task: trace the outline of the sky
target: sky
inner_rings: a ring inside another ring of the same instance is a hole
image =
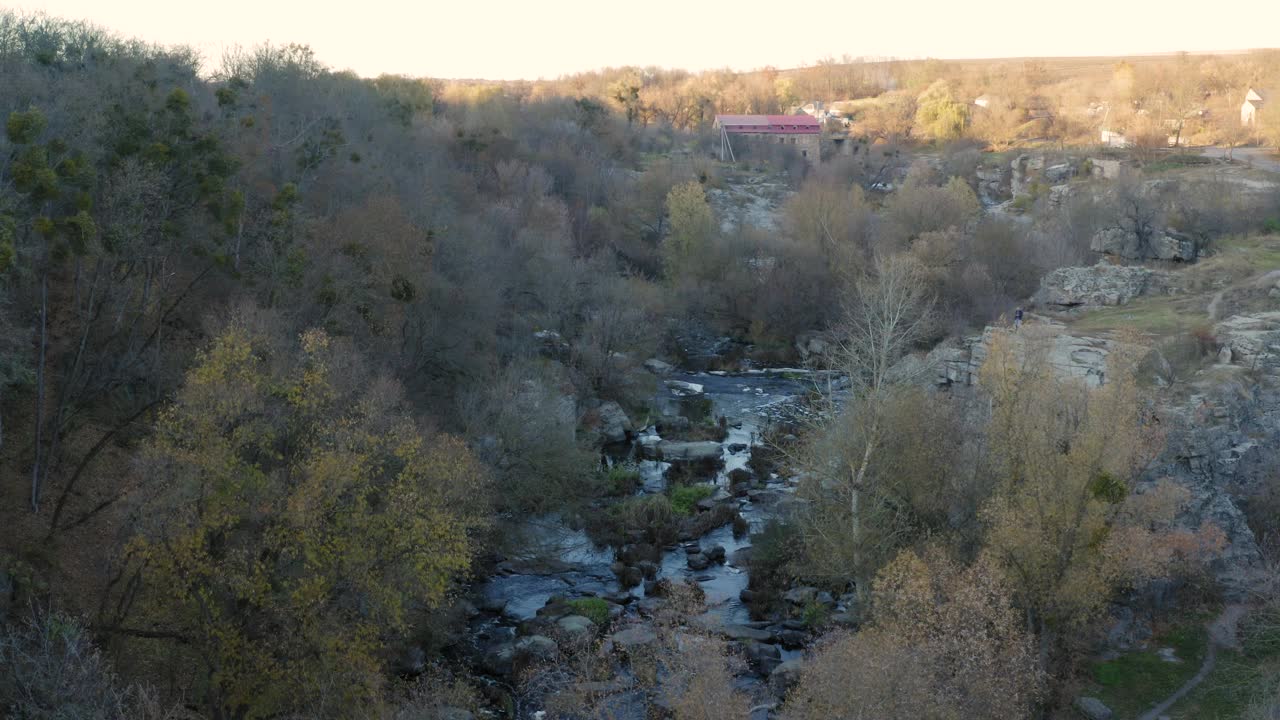
[[[808,66],[825,57],[966,58],[1109,55],[1234,50],[1280,46],[1280,3],[1275,0],[1083,0],[925,0],[862,2],[855,0],[648,0],[639,3],[610,0],[321,0],[218,0],[211,2],[164,0],[7,0],[5,6],[72,19],[86,19],[123,35],[167,45],[184,44],[201,51],[208,69],[215,70],[225,49],[267,42],[308,44],[327,66],[369,77],[387,73],[445,78],[538,79],[611,66],[646,65],[697,70],[725,67],[738,70]]]

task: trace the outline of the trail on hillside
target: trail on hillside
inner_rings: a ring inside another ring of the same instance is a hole
[[[1236,604],[1226,607],[1208,626],[1208,644],[1205,658],[1197,673],[1173,693],[1140,716],[1137,720],[1156,720],[1194,689],[1203,682],[1216,666],[1218,648],[1238,648],[1236,633],[1237,625],[1247,612],[1247,606]]]

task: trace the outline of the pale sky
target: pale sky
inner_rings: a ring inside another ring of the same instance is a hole
[[[966,58],[1129,54],[1246,49],[1280,45],[1280,0],[936,0],[649,0],[623,3],[610,0],[364,0],[349,2],[281,0],[19,0],[6,6],[68,18],[89,20],[124,35],[168,45],[183,44],[197,48],[206,59],[206,69],[216,67],[225,48],[271,42],[309,44],[324,64],[370,77],[383,73],[452,78],[535,79],[610,66],[651,65],[689,69],[795,67],[829,56]]]

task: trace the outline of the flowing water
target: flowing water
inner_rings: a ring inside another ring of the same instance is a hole
[[[519,543],[532,556],[555,558],[551,562],[528,567],[520,563],[482,583],[480,590],[488,608],[503,607],[501,619],[484,621],[475,629],[480,638],[495,642],[511,638],[511,624],[533,617],[552,595],[587,596],[619,592],[621,588],[610,567],[615,558],[615,548],[594,545],[584,532],[572,529],[553,515],[528,522]],[[744,373],[679,373],[669,379],[701,385],[715,417],[726,417],[729,433],[722,445],[723,466],[714,476],[718,499],[728,496],[728,473],[747,466],[751,447],[761,441],[760,434],[771,419],[787,417],[794,412],[797,399],[812,387],[810,378],[789,372],[755,371]],[[681,547],[664,552],[659,578],[696,580],[703,588],[710,613],[726,623],[743,623],[749,620],[747,609],[739,600],[739,593],[748,586],[747,570],[734,564],[735,552],[749,545],[749,535],[736,537],[728,524],[708,533],[697,540],[704,549],[718,544],[725,548],[727,561],[697,572],[687,568],[687,552]],[[785,501],[792,489],[781,477],[758,478],[764,488],[738,500],[739,511],[754,533],[777,513],[779,503]],[[640,460],[641,493],[664,493],[668,463],[652,460]],[[682,398],[664,387],[654,405],[665,413],[675,413]],[[637,434],[636,445],[660,441],[652,426]],[[634,596],[643,596],[642,585],[628,591]]]

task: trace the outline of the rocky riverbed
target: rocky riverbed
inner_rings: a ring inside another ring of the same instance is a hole
[[[793,500],[794,480],[774,472],[758,473],[763,466],[751,458],[765,450],[762,435],[775,421],[791,421],[807,411],[800,399],[815,386],[813,376],[796,370],[761,370],[735,374],[669,372],[653,405],[661,421],[637,431],[616,461],[629,463],[639,470],[638,496],[667,493],[673,467],[713,486],[710,495],[700,500],[677,538],[660,546],[639,536],[614,545],[597,545],[588,534],[553,516],[529,523],[529,558],[508,558],[497,565],[495,574],[476,588],[468,649],[476,666],[494,678],[507,680],[529,664],[557,659],[566,643],[600,640],[619,648],[651,642],[653,617],[662,610],[666,583],[695,583],[705,597],[705,613],[687,618],[689,626],[727,639],[744,661],[737,683],[757,696],[764,717],[795,670],[801,650],[811,637],[805,624],[795,619],[753,619],[748,606],[750,538],[771,519],[786,514]],[[688,414],[692,403],[721,421],[723,440],[666,439],[662,432]],[[811,588],[797,588],[787,594],[786,602],[823,606],[834,614],[846,610],[839,599]]]

